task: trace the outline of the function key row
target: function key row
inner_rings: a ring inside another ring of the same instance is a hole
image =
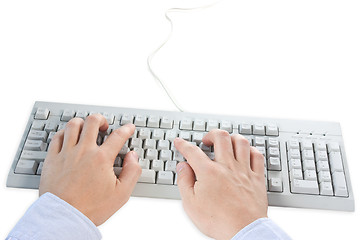
[[[259,123],[251,124],[247,123],[235,124],[230,121],[224,120],[220,121],[212,119],[207,120],[201,119],[184,118],[179,121],[179,130],[207,131],[207,132],[213,129],[221,129],[233,133],[233,129],[237,129],[239,134],[250,135],[275,136],[279,136],[279,130],[276,124],[267,124]],[[126,113],[119,117],[119,120],[118,124],[123,125],[130,123],[132,123],[138,127],[162,128],[167,129],[174,129],[174,120],[166,116],[161,117],[153,115],[148,116],[140,114],[133,115],[133,114]],[[84,119],[88,116],[95,113],[82,110],[77,111],[70,109],[66,109],[62,112],[60,120],[66,122],[75,117],[78,117]],[[38,108],[34,117],[37,120],[44,120],[48,119],[50,112],[48,108]],[[114,114],[106,112],[100,112],[107,120],[110,126],[114,124],[116,118]]]

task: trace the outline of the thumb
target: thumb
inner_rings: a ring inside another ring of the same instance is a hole
[[[136,183],[141,174],[142,170],[138,162],[138,157],[136,152],[132,151],[129,151],[125,156],[122,169],[119,175],[119,180],[123,189],[124,188],[129,189],[130,195]]]
[[[180,162],[177,166],[176,171],[177,169],[177,184],[183,201],[187,201],[191,199],[194,195],[194,185],[196,180],[195,178],[195,174],[193,170],[187,162]]]

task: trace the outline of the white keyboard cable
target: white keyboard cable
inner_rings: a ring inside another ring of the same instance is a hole
[[[186,8],[171,8],[167,10],[166,9],[165,15],[166,19],[170,22],[171,29],[169,34],[166,40],[156,49],[148,56],[147,61],[148,68],[154,79],[158,81],[164,90],[167,95],[175,106],[180,112],[184,111],[182,107],[178,104],[174,97],[164,83],[154,71],[153,72],[152,65],[152,61],[157,52],[169,41],[172,35],[173,31],[173,23],[171,19],[168,14],[171,12],[185,12],[199,10],[203,10],[211,7],[225,0],[220,0],[210,4],[198,7]]]

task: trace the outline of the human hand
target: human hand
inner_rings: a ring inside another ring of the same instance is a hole
[[[135,126],[131,124],[123,126],[113,131],[102,145],[98,146],[96,142],[99,130],[104,131],[108,128],[108,124],[105,118],[99,114],[96,114],[88,116],[85,121],[79,118],[74,118],[67,123],[65,130],[61,130],[53,137],[45,160],[40,182],[39,195],[49,192],[57,196],[73,206],[89,218],[97,226],[102,224],[127,202],[141,173],[141,168],[138,162],[138,158],[136,153],[132,151],[128,152],[125,157],[122,170],[118,178],[116,176],[113,169],[114,160],[122,147],[127,140],[134,132]]]
[[[213,130],[203,137],[203,143],[208,146],[213,145],[215,154],[215,160],[211,161],[201,149],[181,139],[175,139],[175,146],[188,161],[177,164],[177,171],[178,175],[177,182],[182,199],[184,210],[200,231],[210,237],[217,239],[231,239],[236,233],[249,224],[259,218],[267,217],[267,209],[268,205],[264,173],[264,156],[255,148],[250,146],[249,142],[245,138],[238,134],[230,136],[228,132],[221,130]]]

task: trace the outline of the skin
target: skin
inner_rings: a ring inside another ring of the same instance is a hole
[[[197,147],[181,139],[175,139],[175,146],[188,161],[177,164],[178,185],[185,211],[193,222],[205,235],[217,239],[230,239],[240,230],[258,218],[267,217],[267,199],[264,175],[264,158],[261,153],[251,146],[245,138],[237,134],[230,136],[226,131],[218,130],[212,130],[202,139],[205,145],[214,146],[215,160],[211,160]],[[40,196],[48,191],[72,205],[86,216],[97,226],[102,224],[127,202],[141,173],[141,168],[138,162],[138,155],[132,151],[126,154],[123,164],[123,168],[118,178],[114,173],[113,168],[114,161],[121,148],[134,132],[135,128],[133,124],[125,125],[113,131],[102,145],[98,146],[96,142],[99,131],[105,131],[108,127],[108,123],[102,115],[94,114],[83,120],[79,118],[75,118],[69,121],[64,130],[59,131],[54,137],[49,147],[42,172],[39,190]]]

